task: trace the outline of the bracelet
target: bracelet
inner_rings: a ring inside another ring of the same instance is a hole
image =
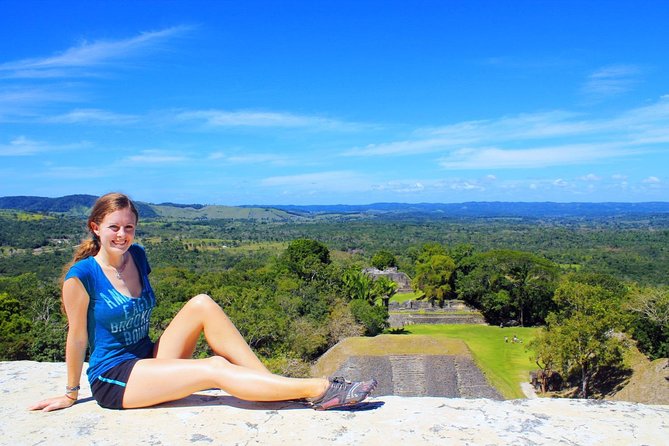
[[[77,401],[77,398],[74,398],[70,397],[67,393],[63,396],[67,396],[65,397],[73,401]]]
[[[76,392],[80,390],[80,385],[79,385],[72,387],[66,385],[66,393],[71,393]]]

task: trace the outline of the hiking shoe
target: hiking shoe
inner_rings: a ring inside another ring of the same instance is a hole
[[[327,410],[340,407],[351,406],[356,404],[362,401],[374,390],[378,383],[375,379],[365,381],[355,382],[347,381],[341,377],[330,378],[330,385],[323,395],[311,401],[312,407],[316,410]]]

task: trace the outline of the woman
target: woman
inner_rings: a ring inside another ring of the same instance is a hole
[[[64,279],[62,297],[68,323],[66,358],[68,380],[64,394],[38,402],[29,409],[48,411],[70,407],[77,401],[80,379],[87,347],[91,348],[87,373],[93,396],[102,407],[120,409],[144,407],[179,399],[204,389],[219,388],[240,399],[256,401],[272,401],[307,399],[315,409],[320,410],[355,404],[365,399],[377,385],[376,380],[349,382],[342,379],[290,378],[270,373],[253,352],[218,304],[206,295],[198,295],[189,300],[177,314],[154,345],[148,337],[150,315],[157,302],[147,276],[151,270],[142,247],[133,243],[138,216],[135,206],[126,195],[111,193],[98,198],[87,221],[92,237],[81,244]],[[198,339],[202,332],[216,356],[205,359],[191,359]]]

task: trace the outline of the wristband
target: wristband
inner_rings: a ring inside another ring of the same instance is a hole
[[[67,396],[65,397],[73,401],[77,401],[77,398],[74,398],[70,397],[67,393],[63,396]]]
[[[72,387],[66,385],[66,394],[76,392],[80,390],[80,385],[79,385]]]

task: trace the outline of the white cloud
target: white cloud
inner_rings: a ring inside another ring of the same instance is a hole
[[[388,182],[372,186],[372,189],[376,191],[388,192],[404,194],[413,193],[419,193],[425,191],[425,186],[422,182],[414,181],[390,181]]]
[[[261,185],[266,186],[293,189],[298,189],[306,191],[323,190],[330,190],[343,192],[350,191],[359,191],[369,189],[369,181],[363,176],[355,172],[349,171],[330,171],[326,172],[269,177],[261,180]]]
[[[443,154],[437,161],[446,169],[480,169],[535,168],[582,164],[615,160],[620,158],[666,150],[660,145],[669,141],[669,98],[663,98],[653,104],[629,110],[607,119],[585,119],[583,115],[560,111],[521,115],[490,120],[468,121],[441,127],[421,129],[415,132],[416,138],[357,147],[340,154],[344,156],[366,156],[370,157],[411,156],[429,153]]]
[[[384,183],[376,184],[372,186],[372,190],[380,192],[385,192],[400,193],[404,194],[413,193],[417,194],[424,193],[430,194],[435,192],[454,191],[473,191],[484,192],[486,188],[481,181],[489,181],[486,177],[484,180],[474,179],[451,178],[447,179],[397,180],[388,181]]]
[[[474,182],[465,181],[463,182],[455,182],[450,185],[450,188],[454,190],[459,190],[472,191],[470,190],[484,191],[485,189],[484,187]]]
[[[181,121],[200,121],[210,127],[280,127],[293,128],[297,127],[319,129],[349,129],[357,125],[315,116],[297,115],[292,113],[278,112],[244,111],[209,110],[199,110],[197,111],[189,111],[178,113],[175,118]]]
[[[581,115],[564,111],[554,111],[550,112],[520,114],[516,116],[507,116],[492,120],[467,121],[445,126],[419,130],[417,133],[442,137],[451,144],[461,144],[482,143],[494,141],[511,141],[519,139],[525,140],[578,135],[600,129],[605,123],[594,121],[581,120]]]
[[[0,145],[0,156],[30,156],[45,150],[46,149],[45,144],[35,141],[29,139],[24,136],[20,136],[12,140],[7,144]]]
[[[602,179],[601,177],[595,174],[591,173],[589,174],[588,174],[579,178],[580,180],[588,182],[599,181]]]
[[[441,150],[448,145],[448,141],[441,139],[430,139],[428,140],[402,141],[379,144],[371,144],[363,148],[355,148],[345,152],[341,155],[348,156],[377,156],[400,155],[410,155],[433,152]]]
[[[96,123],[114,125],[121,125],[134,123],[138,121],[138,117],[133,115],[124,115],[97,109],[76,109],[68,113],[61,115],[44,118],[44,122],[51,123],[76,124],[94,124]]]
[[[60,88],[57,92],[53,89],[47,89],[35,87],[26,87],[22,88],[14,88],[4,89],[0,94],[0,110],[4,108],[14,108],[38,103],[39,104],[59,102],[70,101],[74,101],[78,99],[69,94],[65,93]]]
[[[614,157],[627,155],[629,151],[623,148],[612,145],[608,146],[600,146],[585,144],[574,144],[565,146],[545,147],[526,149],[502,149],[494,147],[471,148],[455,150],[439,160],[440,166],[446,169],[507,169],[516,168],[525,169],[556,166],[573,165],[583,163],[589,163]]]
[[[63,166],[53,166],[44,171],[39,173],[39,177],[45,177],[53,179],[61,179],[69,181],[80,179],[90,179],[110,177],[114,174],[110,169],[104,168],[79,167]]]
[[[0,122],[23,122],[39,120],[38,111],[41,107],[48,106],[52,104],[74,102],[80,100],[79,95],[70,91],[65,87],[44,88],[24,86],[23,88],[8,88],[0,92]]]
[[[217,161],[230,164],[265,164],[278,166],[282,166],[296,164],[297,161],[285,156],[272,153],[256,153],[228,154],[222,151],[216,151],[209,154],[207,158],[208,160]],[[234,149],[235,153],[239,151],[239,149]]]
[[[151,165],[172,164],[182,162],[188,160],[188,158],[182,155],[176,154],[171,154],[167,152],[159,150],[145,150],[137,155],[132,155],[125,158],[121,161],[139,164]]]
[[[90,75],[86,68],[97,67],[121,60],[145,54],[146,51],[152,51],[158,49],[161,44],[170,39],[185,33],[191,28],[183,26],[178,26],[157,31],[143,33],[136,37],[119,40],[97,41],[90,43],[84,42],[77,46],[68,49],[57,55],[41,58],[33,58],[0,64],[0,77],[25,78],[51,78]]]
[[[227,158],[224,152],[216,151],[218,152],[213,152],[209,154],[208,159],[211,160],[219,160]]]
[[[601,68],[589,75],[587,80],[583,88],[583,92],[591,96],[602,97],[614,96],[629,91],[634,85],[638,83],[638,78],[641,73],[640,67],[629,65],[613,65]]]
[[[661,181],[658,177],[654,176],[650,176],[642,180],[643,183],[648,184],[657,184],[661,183]]]
[[[79,150],[85,148],[90,147],[90,144],[86,142],[75,143],[63,145],[56,145],[41,141],[32,140],[24,136],[19,136],[9,141],[9,144],[0,144],[0,157],[12,157],[33,156],[40,153],[53,152],[62,152]]]
[[[284,165],[292,163],[288,158],[273,154],[255,153],[257,154],[252,154],[238,155],[227,157],[226,160],[227,162],[235,164],[261,164]]]

